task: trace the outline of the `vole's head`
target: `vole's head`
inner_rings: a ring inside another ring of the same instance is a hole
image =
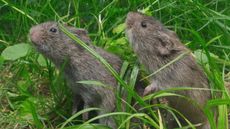
[[[49,58],[58,60],[59,57],[60,59],[68,56],[70,54],[72,54],[72,50],[76,51],[75,52],[81,49],[81,47],[65,34],[60,30],[57,22],[46,22],[32,27],[30,30],[30,38],[35,47],[43,54]],[[87,34],[87,31],[83,29],[67,26],[65,26],[66,28],[67,29],[74,34],[83,41],[87,43],[91,42],[90,41],[90,39]]]
[[[171,54],[172,50],[174,50],[176,42],[178,42],[177,35],[176,37],[175,33],[167,29],[157,20],[152,17],[144,15],[144,14],[137,12],[129,12],[126,19],[126,34],[134,49],[137,53],[141,51],[145,51],[149,52],[152,51],[152,53],[150,54],[155,54],[161,56],[166,56],[170,54]]]
[[[152,17],[148,16],[138,12],[129,12],[126,19],[126,24],[127,30],[131,30],[136,29],[144,36],[148,33],[146,32],[154,32],[161,31],[163,28],[162,24],[157,20]]]

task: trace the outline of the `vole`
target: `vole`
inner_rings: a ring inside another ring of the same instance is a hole
[[[57,68],[61,68],[64,63],[64,74],[73,92],[74,96],[74,107],[76,108],[80,98],[82,98],[84,102],[85,107],[97,107],[103,109],[100,111],[98,111],[98,115],[115,111],[115,93],[114,89],[116,88],[117,84],[116,80],[109,71],[105,68],[103,64],[92,56],[89,52],[79,45],[60,30],[57,22],[47,22],[34,26],[30,30],[30,38],[32,42],[39,52],[52,61],[57,67]],[[83,29],[76,29],[75,27],[65,26],[68,30],[74,34],[80,39],[91,47],[97,52],[105,58],[113,67],[119,73],[121,66],[122,62],[120,58],[114,55],[107,52],[99,47],[93,46],[90,43],[90,39],[87,34],[87,31]],[[115,129],[116,127],[115,121],[110,117],[109,117],[99,119],[99,123],[107,125]],[[84,80],[95,80],[107,85],[107,87],[92,85],[81,84],[76,82]]]
[[[154,72],[174,59],[180,55],[189,51],[191,51],[183,45],[177,36],[176,33],[168,29],[159,21],[151,17],[138,12],[129,12],[126,19],[126,33],[127,37],[130,42],[133,49],[137,56],[140,63],[144,65],[149,73],[153,73]],[[147,95],[156,91],[169,88],[178,87],[204,88],[208,89],[209,87],[208,80],[202,69],[200,68],[191,54],[188,54],[183,57],[162,70],[154,75],[150,77],[151,84],[144,89],[144,95]],[[166,97],[169,102],[170,106],[174,108],[183,114],[190,121],[194,124],[202,123],[202,125],[196,128],[201,129],[210,129],[209,123],[202,109],[206,103],[211,97],[210,91],[199,90],[195,89],[196,90],[186,90],[175,92],[193,100],[199,104],[199,106],[195,105],[190,101],[179,97]]]

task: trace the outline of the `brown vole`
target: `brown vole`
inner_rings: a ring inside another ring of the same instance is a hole
[[[31,28],[30,33],[30,38],[37,50],[47,57],[59,68],[65,63],[64,74],[73,92],[74,96],[74,104],[77,105],[81,97],[84,102],[85,107],[97,107],[103,110],[98,112],[99,115],[110,112],[113,112],[115,109],[115,97],[114,90],[118,82],[115,79],[105,67],[88,52],[82,47],[76,43],[62,32],[59,28],[57,22],[47,22],[35,26]],[[122,62],[118,57],[114,55],[109,53],[98,47],[93,46],[89,44],[90,40],[87,34],[87,31],[82,29],[77,29],[73,27],[66,26],[67,29],[74,34],[83,41],[85,42],[97,52],[103,56],[113,67],[119,73]],[[97,86],[93,85],[80,84],[76,82],[81,81],[82,80],[93,80],[102,82],[104,84],[108,85],[108,87]],[[107,125],[115,129],[116,127],[115,121],[110,117],[99,119],[99,123]]]
[[[176,34],[166,28],[157,20],[152,17],[136,12],[129,12],[126,19],[126,33],[129,40],[130,41],[135,53],[137,54],[139,60],[146,68],[151,74],[174,59],[183,53],[189,51],[180,41]],[[202,70],[196,63],[196,62],[190,53],[188,55],[170,65],[150,78],[152,83],[144,89],[144,95],[152,93],[158,90],[176,87],[208,88],[209,86],[207,78]],[[183,90],[176,93],[189,97],[200,105],[200,107],[194,105],[192,102],[182,98],[176,97],[167,97],[169,104],[183,114],[190,121],[194,124],[203,123],[198,129],[209,129],[210,127],[207,119],[202,110],[207,101],[211,98],[210,92],[202,90]]]

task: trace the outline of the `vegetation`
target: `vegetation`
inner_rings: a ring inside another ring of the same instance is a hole
[[[62,75],[62,72],[57,70],[52,63],[37,52],[32,46],[28,37],[28,32],[32,25],[51,20],[61,20],[73,26],[87,29],[94,44],[120,56],[124,61],[123,67],[120,76],[114,73],[120,84],[128,93],[126,110],[123,112],[118,108],[117,111],[106,115],[114,115],[118,124],[121,128],[129,128],[131,124],[130,119],[135,117],[143,121],[142,127],[146,128],[149,126],[157,128],[163,128],[162,113],[161,108],[171,112],[170,108],[161,103],[149,106],[149,103],[132,91],[131,87],[135,84],[138,71],[143,72],[142,66],[139,68],[135,55],[130,47],[125,35],[124,28],[124,22],[126,15],[129,11],[142,11],[159,19],[170,29],[175,31],[178,35],[183,43],[193,51],[197,60],[203,67],[209,79],[212,90],[213,99],[209,101],[204,110],[213,128],[224,129],[228,129],[228,106],[230,102],[229,92],[223,83],[230,81],[230,2],[227,0],[166,0],[136,0],[74,0],[64,1],[46,0],[23,0],[19,1],[15,0],[0,0],[0,71],[0,128],[76,128],[80,127],[87,128],[94,128],[87,123],[105,116],[98,116],[93,118],[87,122],[82,122],[81,115],[84,112],[98,110],[94,108],[85,109],[71,116],[71,93],[67,86],[66,82]],[[169,95],[169,91],[176,90],[175,89],[155,93],[151,96],[144,98],[147,100]],[[141,104],[142,110],[136,112],[131,106],[131,98]],[[214,123],[212,112],[213,107],[218,109],[218,121]],[[102,129],[107,127],[95,124],[93,126]],[[87,83],[98,83],[96,82],[84,82]],[[144,112],[145,108],[149,113]],[[118,98],[118,107],[120,103]],[[112,68],[108,69],[113,72]]]

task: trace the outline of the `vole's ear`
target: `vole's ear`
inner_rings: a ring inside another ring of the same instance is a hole
[[[171,52],[171,50],[172,44],[170,40],[165,38],[159,37],[161,38],[158,38],[159,43],[157,48],[160,55],[162,56],[166,56],[170,54]]]
[[[75,28],[74,31],[75,34],[80,35],[88,35],[88,31],[84,29],[80,28]]]
[[[178,47],[177,46],[178,43],[176,42],[179,42],[177,38],[173,36],[162,34],[161,36],[163,37],[158,38],[159,43],[158,48],[159,54],[162,56],[167,56],[181,50],[181,49],[182,48]]]
[[[75,28],[74,30],[73,28],[73,33],[77,35],[75,36],[77,36],[82,40],[87,43],[90,43],[91,41],[89,36],[88,35],[88,31],[84,29],[79,28]]]

